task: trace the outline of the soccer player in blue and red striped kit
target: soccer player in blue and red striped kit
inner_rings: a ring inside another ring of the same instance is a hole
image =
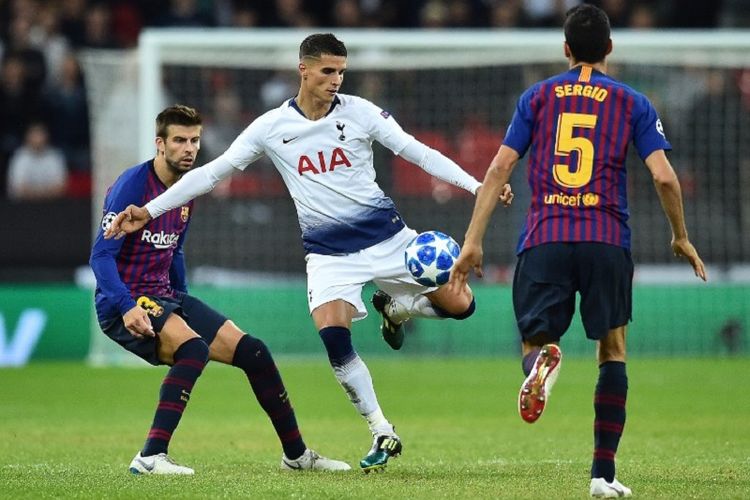
[[[194,474],[193,469],[176,463],[168,456],[168,446],[192,393],[193,387],[208,361],[212,360],[238,367],[244,372],[258,401],[270,418],[283,447],[281,468],[285,470],[350,470],[348,464],[323,457],[306,447],[297,425],[295,414],[271,353],[263,342],[241,331],[232,321],[188,293],[183,246],[193,209],[191,201],[166,213],[122,240],[104,239],[103,235],[116,214],[130,204],[142,204],[165,191],[194,166],[200,146],[201,117],[193,108],[177,105],[165,109],[156,118],[156,157],[126,170],[114,183],[106,195],[101,226],[93,246],[90,263],[97,280],[95,299],[98,321],[104,333],[124,348],[152,364],[170,366],[161,386],[157,408],[144,448],[136,454],[130,465],[133,474]]]
[[[471,268],[481,277],[482,241],[501,188],[508,180],[518,160],[528,151],[528,181],[533,195],[517,249],[518,257],[513,286],[514,310],[522,339],[524,382],[519,393],[519,411],[523,419],[531,424],[541,416],[560,367],[562,354],[558,345],[574,314],[576,292],[580,293],[580,312],[587,337],[597,342],[599,377],[594,396],[594,452],[591,472],[590,495],[597,497],[631,496],[632,492],[615,478],[615,456],[624,425],[628,383],[626,371],[626,328],[631,316],[633,265],[630,254],[625,159],[630,141],[653,176],[653,182],[672,230],[672,249],[675,255],[686,258],[699,278],[706,280],[705,266],[687,236],[679,181],[664,152],[671,148],[655,110],[646,97],[607,75],[606,57],[612,50],[609,20],[602,10],[586,3],[570,10],[566,15],[564,52],[569,62],[569,70],[532,86],[521,95],[506,137],[490,165],[476,202],[460,257],[456,263],[450,286],[464,286]]]

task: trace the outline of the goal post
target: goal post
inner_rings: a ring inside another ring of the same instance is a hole
[[[562,63],[562,45],[565,38],[559,30],[510,30],[486,31],[464,30],[362,30],[342,29],[335,33],[345,43],[349,53],[348,60],[352,71],[424,69],[524,65],[539,63]],[[140,152],[142,156],[150,153],[153,140],[151,132],[153,117],[162,108],[161,89],[163,65],[206,67],[250,68],[271,71],[292,71],[297,65],[299,43],[311,32],[297,29],[259,29],[247,30],[225,29],[146,29],[140,34],[138,50],[139,62]],[[614,31],[613,36],[616,49],[610,60],[617,64],[626,63],[741,68],[749,65],[750,32],[742,30],[702,31],[673,30],[666,32]]]
[[[614,50],[608,59],[613,75],[650,96],[665,123],[667,135],[675,148],[673,164],[684,175],[689,225],[709,262],[729,265],[750,256],[750,206],[739,195],[738,185],[747,185],[749,156],[745,147],[748,109],[735,106],[750,102],[750,31],[726,30],[702,31],[614,31]],[[527,85],[564,68],[561,30],[341,30],[335,32],[347,44],[349,69],[341,92],[368,96],[377,104],[388,109],[408,131],[417,130],[436,146],[447,142],[449,151],[463,161],[462,148],[486,154],[490,149],[486,140],[480,145],[455,144],[465,124],[460,121],[478,117],[495,132],[495,148],[502,140],[502,131],[512,115],[514,100]],[[229,91],[238,93],[250,118],[281,102],[261,103],[254,86],[262,86],[276,74],[286,75],[287,82],[294,82],[299,42],[310,33],[305,30],[262,29],[252,30],[148,29],[140,35],[138,54],[138,158],[148,158],[153,152],[153,119],[170,98],[186,100],[208,114],[211,127],[223,120],[210,109],[213,94]],[[630,195],[634,224],[638,227],[646,214],[646,233],[637,234],[635,252],[641,263],[668,263],[667,231],[651,192],[646,193],[649,180],[632,160],[629,167],[634,177]],[[393,174],[382,174],[398,195],[410,178],[394,167]],[[479,177],[490,158],[470,158],[471,172]],[[703,99],[716,101],[709,116],[695,116]],[[208,81],[216,74],[232,82],[219,88]],[[378,170],[388,170],[392,159],[383,154]],[[288,85],[288,92],[296,92],[294,85]],[[712,168],[711,178],[702,171]],[[642,198],[648,207],[640,209]],[[514,184],[523,190],[523,181]]]

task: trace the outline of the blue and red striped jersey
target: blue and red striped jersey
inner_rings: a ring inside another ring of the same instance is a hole
[[[154,169],[153,159],[124,171],[109,189],[104,201],[102,220],[92,250],[90,261],[97,283],[95,295],[96,310],[100,322],[122,315],[136,305],[134,297],[146,294],[162,296],[174,296],[176,291],[187,292],[187,288],[183,246],[192,213],[193,201],[167,212],[158,218],[150,221],[144,228],[119,240],[103,238],[103,233],[116,214],[131,204],[141,206],[168,189],[159,179]]]
[[[510,126],[502,143],[524,156],[529,149],[527,177],[531,190],[531,203],[517,248],[517,252],[548,242],[599,242],[630,248],[629,214],[627,201],[626,156],[629,143],[634,144],[641,159],[645,160],[653,151],[671,149],[656,111],[647,98],[637,91],[588,65],[583,65],[535,84],[523,93],[519,100]]]

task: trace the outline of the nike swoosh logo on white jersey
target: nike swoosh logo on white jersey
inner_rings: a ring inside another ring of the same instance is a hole
[[[284,144],[286,144],[295,140],[300,136],[295,136],[295,137],[287,139],[288,138],[282,138],[283,145]]]

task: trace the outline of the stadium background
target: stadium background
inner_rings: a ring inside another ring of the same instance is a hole
[[[514,29],[551,29],[559,36],[560,14],[546,1],[413,1],[364,0],[294,1],[50,1],[18,0],[1,2],[2,68],[0,83],[0,181],[2,188],[0,235],[0,365],[22,364],[31,359],[86,359],[114,362],[119,358],[97,342],[102,339],[91,322],[91,277],[85,268],[102,187],[122,169],[146,158],[139,121],[137,86],[123,93],[119,83],[137,84],[137,38],[146,28],[241,28],[244,33],[272,28],[292,28],[295,41],[315,26],[348,29],[407,29],[388,36],[397,37],[423,30],[450,36],[468,33],[514,33]],[[741,189],[750,184],[750,55],[730,62],[690,57],[667,64],[617,64],[617,45],[612,60],[613,73],[654,100],[675,150],[671,157],[682,179],[690,235],[710,268],[711,284],[695,284],[686,265],[676,265],[669,251],[669,232],[646,169],[631,157],[629,190],[637,267],[632,345],[635,352],[664,355],[745,353],[750,311],[750,202]],[[279,354],[317,353],[321,347],[306,314],[303,255],[292,203],[269,163],[243,173],[199,201],[186,248],[192,290],[260,336]],[[361,72],[352,64],[342,91],[364,96],[390,111],[409,132],[452,157],[479,178],[500,141],[518,95],[530,82],[564,68],[564,62],[465,64],[472,49],[442,64],[394,68],[386,59]],[[192,104],[204,114],[206,126],[200,159],[206,161],[219,153],[251,119],[296,92],[295,72],[246,62],[226,63],[165,64],[161,100]],[[512,210],[497,215],[487,243],[485,280],[475,285],[482,312],[464,324],[412,322],[407,354],[512,354],[517,351],[508,285],[514,261],[513,250],[527,200],[521,168],[513,180],[518,197]],[[667,34],[677,27],[703,35],[750,27],[750,8],[742,0],[715,2],[641,1],[604,0],[598,3],[610,13],[617,34]],[[381,149],[375,151],[379,182],[415,229],[440,228],[460,239],[472,207],[472,199],[426,176]],[[48,128],[51,146],[64,156],[65,179],[37,196],[10,191],[11,164],[30,124],[41,122]],[[385,354],[377,333],[377,322],[372,316],[355,327],[360,351]],[[565,339],[570,353],[591,352],[579,334]],[[125,150],[126,159],[111,152]],[[733,32],[747,39],[747,30]]]

